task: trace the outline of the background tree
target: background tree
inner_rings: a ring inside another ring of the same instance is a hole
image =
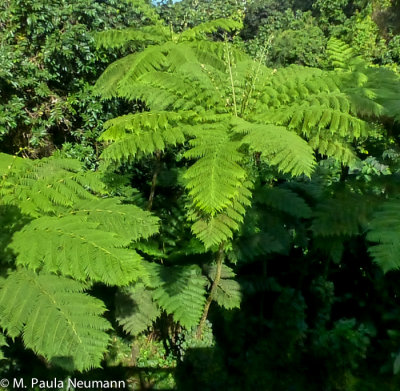
[[[113,111],[118,112],[118,105],[107,108],[98,103],[91,94],[91,85],[115,54],[96,50],[92,33],[98,30],[146,23],[146,18],[127,1],[121,2],[110,1],[102,2],[84,0],[76,2],[62,1],[21,1],[14,0],[2,2],[0,9],[0,19],[1,31],[0,35],[1,67],[0,82],[1,88],[0,105],[2,113],[0,120],[0,135],[2,142],[2,151],[15,152],[21,147],[25,148],[24,153],[33,157],[50,155],[54,149],[66,142],[80,142],[81,156],[96,154],[93,144],[108,113]]]

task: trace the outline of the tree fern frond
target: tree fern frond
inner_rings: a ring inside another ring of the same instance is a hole
[[[68,216],[63,218],[51,217],[41,217],[28,224],[20,231],[14,234],[10,247],[18,254],[17,263],[35,270],[58,273],[83,281],[91,280],[103,282],[107,284],[121,286],[147,276],[140,257],[134,250],[129,250],[125,248],[130,241],[109,231],[99,229],[99,224],[86,221],[79,216]]]
[[[206,292],[205,288],[206,280],[201,274],[200,268],[196,265],[181,267],[165,267],[155,264],[150,264],[148,268],[150,276],[151,286],[155,288],[153,292],[153,300],[168,313],[173,315],[175,321],[179,322],[183,327],[190,328],[197,325],[201,317],[206,299],[205,296]]]
[[[115,141],[103,151],[102,157],[107,161],[128,161],[134,159],[137,154],[145,155],[152,154],[158,150],[164,150],[166,146],[182,144],[185,140],[184,129],[185,122],[192,122],[196,116],[196,113],[189,111],[177,113],[164,111],[158,112],[148,112],[118,117],[110,121],[105,124],[106,131],[101,135],[100,140],[111,141]]]
[[[357,157],[352,147],[348,143],[338,139],[332,138],[325,132],[318,132],[309,139],[309,145],[319,153],[323,156],[332,157],[343,164],[349,166],[353,164],[357,161]]]
[[[236,196],[232,200],[230,204],[225,209],[218,213],[213,215],[207,215],[198,210],[192,210],[188,217],[195,223],[192,226],[192,231],[200,241],[202,241],[206,248],[210,248],[230,239],[233,237],[233,232],[238,230],[243,221],[243,217],[245,213],[245,207],[250,206],[251,191],[252,183],[249,181],[243,181],[240,187],[238,187]]]
[[[228,48],[231,61],[232,64],[236,64],[242,61],[250,61],[251,57],[243,51],[239,49],[232,45],[227,44],[226,42],[222,42],[203,40],[199,40],[189,44],[195,54],[198,62],[212,67],[218,70],[222,71],[226,71],[228,67],[226,58],[227,54],[227,48]],[[220,67],[221,59],[224,61],[224,67]]]
[[[124,47],[133,42],[143,44],[159,44],[168,40],[171,35],[170,31],[167,27],[160,25],[155,26],[155,25],[138,28],[129,28],[121,30],[107,30],[99,32],[95,35],[96,46],[99,48],[103,47],[112,49]]]
[[[232,200],[238,192],[241,183],[245,176],[245,171],[238,163],[242,160],[243,156],[238,150],[240,143],[231,141],[223,124],[207,128],[203,127],[201,131],[195,139],[190,140],[191,149],[185,153],[185,158],[198,159],[187,171],[184,176],[187,188],[195,206],[207,213],[213,215],[221,210],[231,204]]]
[[[168,146],[173,146],[183,144],[185,140],[185,136],[181,128],[177,127],[175,128],[171,128],[162,132],[152,131],[142,132],[138,131],[133,134],[129,134],[113,143],[104,150],[101,157],[107,161],[115,161],[120,162],[129,161],[135,158],[139,153],[143,156],[155,153],[157,151],[163,151]]]
[[[333,136],[340,136],[346,139],[357,139],[368,135],[368,127],[366,122],[347,112],[351,110],[360,114],[360,109],[357,105],[356,101],[342,94],[314,95],[310,101],[304,99],[301,103],[297,102],[291,105],[276,109],[261,115],[257,116],[257,119],[264,122],[273,122],[277,124],[286,126],[290,129],[295,131],[308,137],[313,131],[325,129]],[[382,113],[381,108],[376,108],[377,104],[368,100],[369,107],[368,111],[370,114],[376,112]],[[368,110],[365,106],[363,110]]]
[[[105,310],[104,304],[100,301],[83,293],[85,285],[67,278],[48,274],[42,274],[38,275],[31,271],[21,270],[12,273],[1,283],[0,298],[0,323],[10,337],[15,337],[22,333],[25,346],[44,356],[52,363],[63,366],[69,370],[85,371],[92,368],[99,367],[108,344],[109,337],[106,331],[112,326],[101,316]]]
[[[243,121],[239,121],[234,126],[234,131],[240,133],[248,133],[242,140],[242,144],[248,144],[251,151],[257,152],[261,152],[261,157],[265,159],[269,164],[277,166],[280,171],[289,173],[294,176],[303,174],[310,176],[313,170],[315,163],[315,159],[313,151],[304,140],[294,133],[281,126],[271,125],[254,124]]]
[[[245,262],[249,262],[253,260],[260,255],[264,255],[273,253],[284,254],[287,252],[285,247],[282,242],[275,237],[271,234],[267,232],[258,232],[242,237],[239,242],[234,244],[235,258],[241,261]]]
[[[58,206],[72,206],[74,202],[85,199],[93,199],[95,198],[89,189],[99,192],[103,191],[104,185],[99,179],[99,175],[92,172],[83,173],[80,162],[74,160],[49,158],[50,159],[31,160],[14,157],[4,154],[0,154],[0,176],[1,174],[0,187],[1,203],[8,205],[14,205],[19,207],[23,213],[29,214],[35,217],[40,215],[40,212],[54,212]]]
[[[231,19],[220,18],[210,21],[202,23],[190,29],[185,30],[181,33],[179,38],[181,41],[186,40],[194,40],[203,38],[204,34],[209,34],[215,32],[219,30],[223,30],[229,32],[235,30],[239,30],[243,27],[241,23],[235,20]]]
[[[375,243],[375,245],[371,245],[368,250],[374,259],[383,270],[385,272],[392,270],[396,270],[400,268],[400,205],[399,200],[395,199],[384,203],[374,215],[369,225],[369,231],[367,235],[367,240]]]
[[[240,284],[235,280],[235,274],[231,268],[226,265],[222,265],[221,277],[218,283],[214,298],[218,305],[227,309],[240,308],[241,301],[242,297],[241,288]],[[206,272],[210,279],[212,280],[216,274],[216,266],[212,265],[207,268]]]
[[[99,223],[98,227],[101,231],[114,233],[128,241],[146,239],[158,232],[159,226],[159,219],[148,212],[132,204],[121,204],[118,200],[111,198],[92,201],[83,201],[75,204],[73,209],[68,212],[69,215],[79,216],[92,223]]]
[[[360,227],[365,227],[368,221],[368,217],[374,206],[373,199],[368,198],[366,195],[362,196],[345,192],[338,193],[336,198],[326,200],[317,205],[314,212],[314,219],[312,225],[312,229],[315,235],[324,237],[335,236],[352,236],[360,233]]]
[[[336,69],[344,70],[348,70],[351,63],[351,60],[355,58],[355,54],[352,48],[348,45],[342,41],[333,37],[329,39],[327,47],[327,53],[332,66]]]
[[[124,330],[124,331],[133,336],[136,336],[147,329],[157,317],[161,314],[160,310],[152,299],[152,292],[142,284],[137,284],[133,287],[126,288],[121,294],[117,296],[117,320],[119,324]]]
[[[146,112],[121,116],[108,121],[104,124],[105,132],[100,136],[99,140],[104,141],[116,141],[126,137],[127,133],[132,133],[140,129],[150,131],[159,131],[168,129],[170,127],[174,127],[180,124],[189,123],[193,122],[198,115],[193,111],[181,111],[177,112],[159,111],[153,111],[151,112]]]
[[[165,52],[167,54],[170,43],[168,42],[162,45],[158,45],[150,46],[143,51],[129,55],[111,64],[103,73],[97,81],[94,87],[94,93],[101,96],[105,99],[118,95],[124,97],[122,93],[124,86],[128,86],[132,83],[141,75],[154,70],[160,70],[166,62]]]
[[[311,217],[312,211],[303,198],[302,198],[294,192],[288,189],[277,187],[263,187],[256,197],[256,201],[262,204],[267,205],[273,208],[284,212],[292,216],[299,218],[307,218]]]
[[[131,67],[131,64],[134,63],[137,54],[135,53],[126,56],[110,64],[97,80],[93,88],[93,94],[96,95],[101,96],[102,99],[110,99],[118,95],[118,86],[120,81],[126,74]]]
[[[179,109],[183,111],[187,110],[188,104],[190,108],[195,107],[195,111],[198,112],[200,108],[204,107],[208,108],[215,108],[215,106],[220,106],[225,107],[221,103],[221,83],[217,86],[215,80],[215,73],[212,78],[200,64],[187,63],[181,66],[179,73],[161,72],[152,71],[140,77],[138,82],[150,88],[150,92],[137,88],[136,95],[139,91],[151,109],[155,109],[159,100],[157,95],[171,96],[175,97],[175,102],[169,102],[169,106],[165,103],[162,105],[167,108]],[[132,96],[132,85],[126,93],[120,92],[127,96]]]

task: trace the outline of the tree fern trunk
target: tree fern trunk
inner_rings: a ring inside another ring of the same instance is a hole
[[[208,315],[209,309],[211,304],[214,299],[217,288],[220,281],[221,277],[222,264],[224,259],[224,243],[221,243],[219,247],[218,253],[217,255],[216,274],[211,287],[210,293],[205,304],[203,314],[199,323],[197,330],[196,336],[199,340],[201,338],[206,319]]]

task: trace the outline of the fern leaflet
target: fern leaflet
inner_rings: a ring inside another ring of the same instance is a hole
[[[10,274],[1,284],[0,297],[0,323],[10,337],[15,337],[22,333],[25,346],[44,356],[52,363],[63,366],[68,370],[75,370],[84,371],[92,368],[99,367],[110,338],[106,332],[111,326],[101,315],[105,312],[105,307],[101,301],[83,293],[85,286],[78,282],[63,277],[47,274],[38,274],[27,270],[19,270]]]

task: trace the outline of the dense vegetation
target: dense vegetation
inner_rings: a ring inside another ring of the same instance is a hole
[[[49,379],[124,380],[130,389],[231,390],[391,391],[400,388],[400,296],[398,277],[400,262],[400,75],[400,16],[398,0],[348,0],[184,0],[177,2],[66,0],[7,0],[0,5],[0,264],[0,378]]]

